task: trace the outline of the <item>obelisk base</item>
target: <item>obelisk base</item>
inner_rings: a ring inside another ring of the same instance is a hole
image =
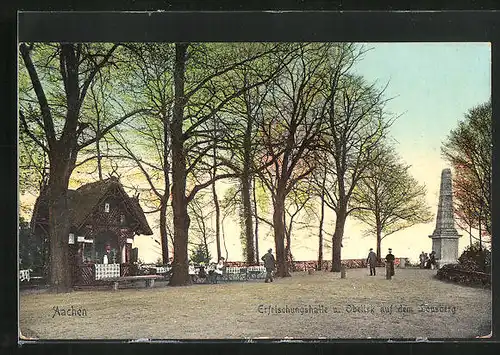
[[[462,235],[449,236],[431,235],[430,238],[432,238],[432,247],[436,254],[436,258],[437,268],[441,268],[444,264],[454,264],[458,263],[458,240]]]

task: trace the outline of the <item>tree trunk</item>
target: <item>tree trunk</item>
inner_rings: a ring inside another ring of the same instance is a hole
[[[216,192],[216,186],[215,179],[212,184],[212,188],[213,198],[215,209],[215,220],[216,218],[215,224],[216,222],[215,228],[216,235],[217,257],[217,261],[220,260],[220,259],[222,255],[221,251],[220,232],[220,207],[218,199],[218,196]]]
[[[160,217],[159,215],[160,223],[160,233],[162,249],[162,261],[164,265],[169,264],[169,255],[168,236],[168,232],[166,226],[166,216],[168,201],[168,196],[167,192],[161,197],[160,206]]]
[[[242,191],[243,213],[245,227],[246,247],[246,260],[249,265],[254,264],[256,260],[255,253],[252,213],[251,191],[252,185],[252,177],[250,174],[250,168],[252,165],[252,134],[254,117],[251,114],[249,93],[245,92],[246,98],[248,116],[247,116],[245,134],[243,142],[243,169],[241,177]],[[245,85],[246,83],[246,77],[245,79]]]
[[[277,267],[276,276],[281,277],[287,277],[291,276],[287,267],[284,242],[285,238],[285,227],[283,218],[284,212],[285,198],[285,194],[278,192],[274,204],[273,221],[275,237],[276,259]]]
[[[325,203],[324,194],[326,179],[326,168],[323,176],[321,190],[321,197],[320,195],[321,201],[320,215],[319,228],[319,234],[318,257],[318,262],[317,269],[318,271],[322,270],[323,256],[323,227],[324,221]]]
[[[217,131],[217,121],[215,120],[214,134],[213,161],[213,177],[212,188],[213,200],[215,208],[216,226],[216,236],[217,258],[217,262],[220,260],[221,256],[220,229],[220,208],[217,194],[216,189],[216,183],[215,179],[217,171],[216,151],[217,141],[216,137]]]
[[[482,233],[481,222],[482,214],[482,210],[480,207],[479,212],[479,221],[478,225],[479,239],[479,250],[482,250]]]
[[[469,236],[470,242],[470,246],[471,248],[473,244],[472,235],[472,226],[473,225],[469,224]]]
[[[184,148],[183,127],[185,100],[184,91],[186,54],[188,45],[183,43],[175,43],[176,54],[174,72],[174,76],[175,98],[171,128],[172,150],[172,203],[174,218],[174,259],[172,267],[172,274],[169,285],[174,286],[189,285],[191,282],[188,272],[188,234],[190,221],[187,208],[186,187],[186,158]]]
[[[52,165],[52,170],[48,185],[49,224],[49,241],[50,245],[49,248],[50,252],[49,257],[49,275],[51,288],[53,292],[68,292],[72,291],[72,263],[69,259],[69,247],[68,243],[70,230],[69,219],[67,204],[67,194],[68,180],[64,171],[60,171],[56,166]]]
[[[335,227],[335,230],[332,243],[333,250],[332,251],[332,272],[341,272],[341,256],[342,240],[344,232],[346,218],[346,214],[345,209],[341,208],[337,216]]]
[[[380,263],[381,261],[381,230],[378,228],[377,227],[376,234],[376,248],[377,258]]]
[[[96,142],[97,163],[97,164],[99,180],[101,181],[103,180],[102,167],[102,157],[100,147],[100,139],[97,139]],[[98,113],[97,116],[97,131],[96,133],[97,137],[100,137],[100,121]],[[97,106],[96,108],[96,112],[97,110]]]
[[[321,209],[320,216],[319,231],[319,235],[318,256],[318,260],[317,271],[322,270],[323,256],[323,233],[324,213],[324,199],[322,196],[321,201]]]
[[[245,229],[246,243],[246,262],[250,265],[255,263],[255,257],[254,238],[253,229],[252,210],[250,190],[251,188],[251,178],[248,172],[248,166],[244,166],[244,171],[241,178],[242,190],[243,213]]]
[[[257,264],[260,262],[258,246],[258,226],[259,228],[258,220],[257,216],[258,216],[257,204],[256,193],[256,180],[254,176],[253,181],[253,202],[254,206],[255,224],[255,254]]]
[[[210,261],[209,249],[208,244],[206,232],[206,229],[203,221],[203,233],[202,237],[203,239],[204,253],[205,255],[204,262],[208,264]]]
[[[285,232],[286,238],[285,253],[287,268],[288,271],[292,271],[293,269],[292,257],[291,250],[291,231],[287,230]]]
[[[169,176],[170,172],[170,162],[169,158],[170,144],[170,120],[167,114],[167,108],[165,104],[162,109],[163,129],[164,144],[163,145],[163,172],[165,184],[164,189],[164,193],[161,200],[160,213],[160,232],[162,247],[162,258],[164,266],[170,262],[168,236],[166,216],[168,205],[170,198],[170,180]]]

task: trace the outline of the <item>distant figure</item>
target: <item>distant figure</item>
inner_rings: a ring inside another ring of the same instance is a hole
[[[189,265],[188,272],[190,276],[192,281],[194,282],[196,277],[196,270],[193,263],[190,263]]]
[[[377,255],[373,252],[373,248],[370,248],[369,253],[367,259],[367,264],[369,265],[370,271],[370,276],[374,276],[376,275],[376,271]]]
[[[202,279],[206,279],[207,278],[207,274],[206,272],[204,263],[200,263],[198,275],[198,277]]]
[[[420,268],[424,269],[423,268],[425,267],[426,255],[423,251],[422,252],[419,257],[420,263]]]
[[[429,260],[430,268],[432,269],[436,268],[436,255],[435,251],[433,251],[430,253]]]
[[[108,264],[108,255],[106,254],[104,254],[103,259],[103,264]]]
[[[207,278],[210,283],[215,283],[216,276],[215,272],[216,268],[216,264],[212,262],[212,263],[209,264],[206,271],[207,271],[208,278]]]
[[[209,271],[211,278],[212,283],[217,283],[217,279],[222,278],[224,265],[224,259],[222,256],[219,260],[219,262],[213,266],[213,270]]]
[[[394,262],[395,258],[393,254],[392,253],[392,249],[390,248],[388,249],[388,253],[385,258],[385,259],[389,268],[390,268],[390,275],[393,276],[394,276],[395,272],[394,271]]]
[[[425,255],[424,260],[425,258],[424,264],[424,268],[426,269],[430,269],[430,261],[429,257],[427,253],[425,253]]]
[[[272,249],[269,249],[267,253],[260,259],[264,261],[264,266],[266,269],[266,276],[265,281],[266,283],[271,282],[273,282],[273,272],[275,269],[275,259],[272,253]]]
[[[222,256],[219,260],[218,264],[216,266],[216,271],[215,269],[216,274],[221,275],[223,274],[224,263],[224,259]]]

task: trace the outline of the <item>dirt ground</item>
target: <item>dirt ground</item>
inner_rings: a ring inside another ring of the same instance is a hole
[[[367,269],[348,269],[346,279],[341,279],[339,273],[317,272],[312,275],[297,272],[291,278],[279,279],[267,284],[261,281],[229,282],[213,285],[196,285],[185,287],[168,287],[158,282],[153,289],[133,288],[117,290],[80,291],[64,294],[22,291],[20,298],[20,326],[24,335],[47,339],[192,339],[293,338],[456,338],[471,338],[489,333],[491,321],[491,290],[466,287],[433,279],[436,270],[397,269],[393,280],[386,280],[381,268],[375,277],[368,276]],[[63,310],[74,308],[74,315],[63,315]]]

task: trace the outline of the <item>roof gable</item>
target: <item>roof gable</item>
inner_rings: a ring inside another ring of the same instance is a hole
[[[112,177],[108,179],[83,185],[75,190],[68,190],[67,199],[70,224],[78,229],[90,218],[94,209],[108,196],[111,191],[116,189],[121,196],[124,203],[126,204],[127,208],[139,224],[138,234],[153,235],[146,218],[137,198],[130,198],[117,178]],[[35,220],[39,221],[42,218],[48,216],[48,210],[45,198],[42,196],[37,199],[35,206],[38,215]]]

